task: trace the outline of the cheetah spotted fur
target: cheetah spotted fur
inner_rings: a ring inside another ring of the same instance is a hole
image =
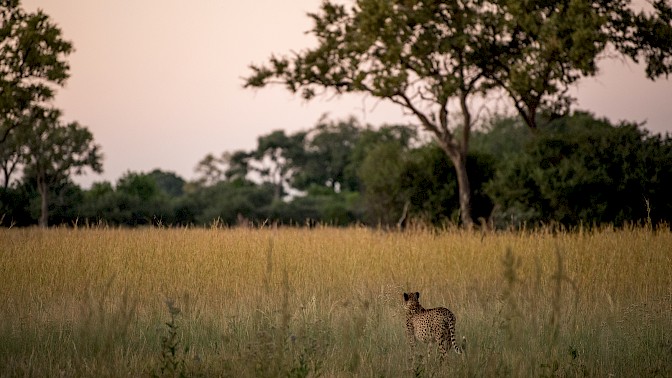
[[[406,312],[406,334],[412,350],[415,350],[416,339],[422,342],[437,342],[442,358],[447,355],[449,346],[453,348],[456,353],[461,354],[463,350],[456,344],[455,337],[455,317],[453,313],[446,308],[439,307],[439,308],[426,309],[421,306],[419,302],[420,292],[413,293],[404,293],[403,295]]]

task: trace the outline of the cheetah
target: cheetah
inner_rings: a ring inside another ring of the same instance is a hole
[[[416,339],[425,342],[437,342],[442,358],[448,355],[448,346],[452,347],[456,353],[461,354],[462,350],[457,344],[455,340],[455,316],[449,309],[440,307],[426,310],[420,305],[419,300],[420,292],[413,293],[404,293],[403,295],[406,312],[406,334],[412,350],[415,350]]]

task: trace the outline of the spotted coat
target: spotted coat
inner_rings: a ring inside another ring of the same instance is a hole
[[[450,346],[456,353],[461,354],[463,350],[456,344],[455,335],[455,316],[449,309],[441,307],[429,309],[425,309],[420,305],[419,300],[420,292],[413,293],[404,293],[403,295],[406,312],[406,334],[411,348],[415,350],[416,340],[423,342],[431,343],[437,342],[441,355],[445,357]]]

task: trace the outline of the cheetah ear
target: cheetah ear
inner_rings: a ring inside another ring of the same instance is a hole
[[[403,293],[403,295],[404,301],[408,301],[409,299],[409,295],[407,293]]]
[[[417,292],[414,294],[416,295],[416,299],[419,299],[420,294],[421,293]]]

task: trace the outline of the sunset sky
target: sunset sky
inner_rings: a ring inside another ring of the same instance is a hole
[[[206,154],[255,148],[257,137],[278,129],[285,129],[289,133],[314,126],[322,114],[328,113],[332,120],[355,115],[360,121],[374,125],[412,122],[396,106],[353,95],[336,98],[321,98],[307,102],[279,87],[256,90],[242,89],[243,77],[249,75],[249,63],[263,63],[272,53],[284,54],[311,46],[316,42],[306,32],[312,25],[305,13],[318,10],[320,0],[263,0],[249,1],[201,0],[190,2],[171,0],[111,1],[61,0],[22,0],[22,6],[28,10],[43,9],[61,28],[66,39],[72,41],[76,50],[70,57],[71,77],[64,88],[59,90],[55,105],[63,110],[65,121],[77,121],[89,128],[104,152],[103,175],[89,174],[74,181],[86,187],[92,182],[106,180],[114,183],[126,171],[147,172],[155,168],[172,171],[186,179],[194,178],[194,167]],[[629,61],[604,61],[600,76],[582,81],[574,92],[579,101],[575,108],[584,109],[611,120],[647,121],[647,127],[655,133],[672,131],[672,81],[663,79],[653,83],[646,79],[643,68]]]

